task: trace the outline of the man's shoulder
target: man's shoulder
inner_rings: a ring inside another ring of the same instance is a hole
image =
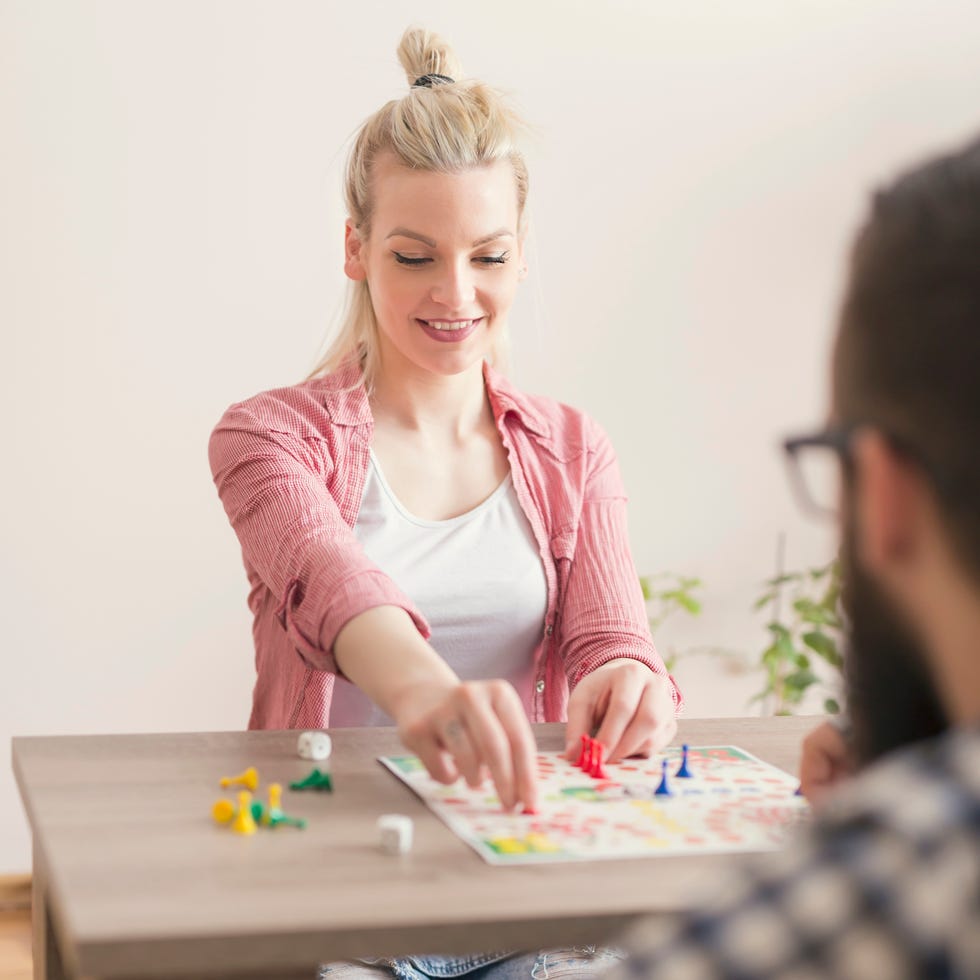
[[[834,829],[857,825],[891,831],[900,838],[915,844],[923,843],[933,837],[943,838],[959,818],[976,820],[980,815],[980,730],[951,732],[890,753],[855,780],[827,804],[819,821],[825,833],[833,833]],[[980,823],[975,829],[980,837]]]
[[[700,906],[675,921],[646,921],[629,932],[623,942],[632,955],[627,968],[610,975],[610,980],[639,976],[707,978],[831,975],[889,977],[974,975],[960,968],[976,962],[977,944],[970,938],[980,934],[980,758],[980,733],[955,733],[896,752],[876,764],[835,797],[783,850],[754,858],[711,883]]]

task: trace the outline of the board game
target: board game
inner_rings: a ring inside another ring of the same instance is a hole
[[[507,865],[704,853],[761,851],[778,848],[808,813],[808,805],[797,792],[798,780],[737,747],[722,745],[681,748],[670,748],[652,758],[604,764],[602,777],[592,776],[553,751],[537,754],[541,795],[536,814],[504,813],[490,781],[472,790],[461,780],[449,787],[433,781],[415,755],[384,757],[378,760],[415,792],[453,831],[491,864]]]

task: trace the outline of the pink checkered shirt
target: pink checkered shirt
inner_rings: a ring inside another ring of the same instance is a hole
[[[400,589],[366,557],[354,533],[368,466],[373,424],[367,396],[353,363],[334,374],[263,393],[229,408],[211,435],[209,453],[213,476],[228,517],[239,539],[249,583],[257,673],[249,728],[320,728],[329,726],[329,707],[337,666],[331,652],[335,637],[348,620],[374,606],[393,605],[405,609],[425,638],[431,633],[423,615]],[[596,422],[558,402],[517,392],[504,378],[486,366],[485,382],[498,430],[509,455],[515,489],[539,547],[548,587],[544,632],[536,650],[532,721],[564,721],[569,691],[582,677],[613,658],[635,658],[660,675],[667,672],[652,642],[640,587],[628,545],[625,495],[612,446]],[[680,707],[681,695],[673,684],[674,705]]]

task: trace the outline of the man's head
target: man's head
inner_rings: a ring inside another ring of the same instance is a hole
[[[862,755],[867,759],[896,744],[938,729],[947,717],[955,723],[980,721],[980,671],[967,663],[971,640],[973,664],[980,661],[980,141],[959,152],[926,163],[875,196],[870,215],[856,239],[833,362],[833,416],[836,430],[846,432],[843,516],[846,597],[851,625],[851,703]]]

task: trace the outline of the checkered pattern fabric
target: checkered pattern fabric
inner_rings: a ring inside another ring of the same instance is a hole
[[[644,977],[662,980],[732,980],[838,978],[845,980],[903,980],[907,978],[980,978],[980,732],[963,730],[889,756],[840,793],[798,839],[779,854],[755,858],[720,883],[712,881],[710,896],[698,910],[673,921],[641,919],[621,940],[629,956],[603,980]]]
[[[373,423],[367,396],[354,364],[332,375],[265,393],[230,407],[211,435],[209,453],[213,476],[228,517],[238,536],[249,581],[257,675],[249,728],[320,728],[329,725],[329,705],[337,667],[332,655],[333,641],[346,621],[379,604],[405,608],[425,637],[430,634],[423,612],[365,555],[354,532],[368,466]],[[585,415],[553,401],[520,393],[487,366],[484,374],[487,394],[510,461],[514,487],[542,555],[548,596],[544,630],[536,655],[532,721],[563,721],[570,689],[584,676],[613,658],[634,658],[665,676],[666,670],[652,643],[645,607],[628,543],[625,496],[614,452],[603,431]],[[680,694],[674,684],[675,705],[680,706]]]

